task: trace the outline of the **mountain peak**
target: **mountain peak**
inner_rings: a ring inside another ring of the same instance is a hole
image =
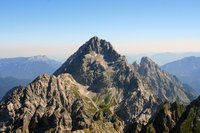
[[[117,52],[116,52],[111,44],[105,40],[101,39],[96,36],[93,37],[83,45],[82,45],[76,53],[80,53],[87,54],[91,52],[95,52],[96,54],[107,55],[109,54],[109,56],[112,54],[118,55]]]
[[[154,93],[157,95],[164,101],[166,100],[171,102],[178,101],[185,104],[189,103],[190,101],[190,92],[186,92],[186,88],[184,88],[183,84],[172,75],[169,74],[160,69],[160,67],[148,57],[143,57],[141,60],[140,65],[138,66],[134,64],[133,65],[133,66],[141,76],[145,77],[145,78],[149,84],[153,87]],[[192,96],[191,97],[196,97],[192,94],[191,94]]]
[[[147,68],[153,69],[158,68],[158,65],[148,57],[142,57],[141,61],[140,62],[140,66]]]
[[[29,57],[28,60],[31,61],[48,61],[50,59],[45,55],[37,55],[35,56]]]
[[[105,40],[99,38],[95,36],[96,37],[93,37],[79,48],[73,55],[69,57],[65,63],[54,73],[56,76],[62,73],[69,73],[80,83],[84,85],[91,86],[92,90],[96,91],[97,89],[98,91],[102,88],[105,88],[110,86],[113,84],[112,80],[119,80],[117,75],[116,78],[117,79],[113,79],[113,74],[118,75],[117,71],[118,72],[124,73],[126,77],[127,75],[127,71],[132,72],[132,70],[125,57],[117,53],[114,49],[111,44]],[[124,87],[125,83],[117,83],[117,82],[114,84],[119,84]],[[100,83],[99,80],[102,80],[103,83]],[[98,83],[99,85],[96,84]]]
[[[82,63],[81,61],[91,60],[98,60],[100,64],[103,63],[104,65],[108,63],[109,62],[113,62],[117,61],[117,60],[122,58],[122,56],[116,52],[110,42],[108,42],[105,40],[99,38],[95,36],[90,39],[84,44],[72,55],[68,58],[68,59],[59,70],[58,70],[53,74],[57,75],[61,73],[63,73],[71,71],[76,68],[79,63],[80,67]],[[73,66],[75,67],[72,67]]]
[[[149,57],[142,57],[140,64],[155,64],[154,60],[153,62]]]
[[[100,47],[100,43],[102,39],[101,39],[96,36],[95,36],[91,38],[86,42],[85,46],[86,44],[87,47],[93,45],[93,47]]]
[[[101,39],[99,37],[95,36],[89,39],[91,40],[88,41],[100,41]]]

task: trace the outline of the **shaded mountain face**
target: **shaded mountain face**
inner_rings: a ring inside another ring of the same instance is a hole
[[[141,132],[144,133],[159,133],[163,132],[182,133],[199,133],[200,131],[200,119],[199,121],[200,113],[200,97],[199,97],[187,106],[186,107],[176,102],[174,103],[169,103],[167,102],[161,105],[160,106],[156,114],[154,115],[146,126],[144,126]]]
[[[134,77],[134,73],[127,61],[125,57],[120,55],[115,51],[110,43],[104,40],[102,40],[97,37],[96,37],[91,38],[91,39],[78,49],[78,51],[73,54],[73,55],[53,74],[58,75],[62,73],[71,73],[75,80],[84,85],[86,85],[90,87],[89,89],[95,92],[99,92],[102,88],[108,88],[112,86],[119,88],[130,88],[135,86],[129,86],[131,80],[135,80]]]
[[[161,66],[162,69],[176,76],[183,82],[189,85],[195,89],[199,94],[200,92],[200,61],[200,57],[186,57],[186,58],[165,64],[166,65]]]
[[[135,62],[134,61],[133,66],[135,69],[139,74],[140,75],[145,78],[145,79],[151,87],[152,87],[155,94],[164,101],[166,100],[172,102],[178,101],[179,102],[184,104],[188,104],[191,101],[198,97],[198,96],[192,88],[191,90],[191,87],[184,85],[175,77],[165,72],[159,68],[159,66],[150,59],[147,57],[143,57],[141,60],[140,64],[138,64]]]
[[[186,110],[182,115],[180,119],[177,123],[176,127],[174,128],[174,132],[188,132],[199,133],[200,131],[200,118],[199,120],[200,116],[200,97],[197,98],[197,99],[192,102],[191,103],[191,104],[186,107]]]
[[[159,106],[158,110],[155,115],[151,118],[147,125],[144,126],[141,132],[146,133],[157,133],[172,132],[174,129],[176,125],[180,119],[182,115],[186,109],[186,107],[185,106],[180,104],[176,102],[172,103],[166,102]]]
[[[48,74],[52,74],[59,66],[60,68],[61,63],[58,62],[50,59],[45,56],[34,56],[32,57],[24,57],[12,58],[8,58],[0,59],[0,77],[13,77],[19,79],[27,79],[32,80],[38,76],[38,75],[46,73]]]
[[[25,79],[18,79],[11,77],[1,78],[0,76],[0,101],[6,93],[11,89],[16,86],[22,85],[23,86],[28,85],[29,81],[30,82],[32,81]]]

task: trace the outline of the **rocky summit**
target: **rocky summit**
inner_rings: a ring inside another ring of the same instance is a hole
[[[165,121],[169,116],[160,114],[160,109],[163,105],[165,112],[176,112],[169,115],[170,116],[169,120],[174,122],[169,126],[162,122],[162,127],[166,127],[166,131],[175,130],[177,123],[184,113],[186,106],[180,106],[181,111],[178,110],[179,106],[173,105],[173,109],[170,102],[177,101],[185,104],[191,102],[191,97],[176,79],[159,69],[159,67],[148,58],[143,58],[139,66],[137,63],[130,65],[125,57],[117,53],[110,43],[97,37],[93,37],[83,45],[71,56],[67,60],[53,75],[44,74],[39,76],[31,83],[25,87],[16,87],[5,96],[0,104],[0,132],[13,132],[22,133],[35,132],[51,132],[98,133],[149,132],[154,131],[156,132],[165,131],[163,128],[157,127],[153,124],[161,120]],[[169,103],[162,105],[165,100]],[[158,114],[162,115],[157,118]]]
[[[176,102],[175,101],[185,104],[189,104],[190,102],[191,101],[197,98],[198,96],[190,87],[185,85],[174,76],[160,69],[158,65],[150,59],[147,57],[143,57],[141,60],[140,64],[138,64],[135,62],[134,61],[133,66],[140,76],[142,76],[148,83],[153,89],[154,93],[160,98],[164,101]]]
[[[102,40],[97,37],[95,37],[91,38],[91,39],[78,49],[78,51],[73,54],[73,55],[53,74],[58,75],[62,73],[68,73],[72,74],[72,75],[76,81],[84,85],[89,86],[89,90],[96,92],[98,92],[103,88],[109,88],[112,86],[116,86],[119,88],[123,88],[128,85],[127,84],[133,76],[133,72],[124,56],[119,55],[114,49],[110,43],[104,40]],[[122,79],[126,77],[129,79]]]

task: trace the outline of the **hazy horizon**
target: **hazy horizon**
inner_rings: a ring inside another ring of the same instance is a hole
[[[148,53],[163,53],[170,52],[174,53],[193,52],[200,52],[200,24],[200,9],[199,7],[200,1],[175,0],[161,1],[150,1],[146,0],[142,1],[107,1],[103,0],[94,2],[90,0],[84,1],[59,1],[51,0],[37,1],[29,0],[14,1],[1,1],[0,4],[0,48],[0,57],[32,56],[35,55],[46,55],[52,58],[60,59],[72,54],[83,44],[93,36],[97,36],[102,39],[109,41],[120,54],[124,55]]]
[[[152,59],[153,61],[159,65],[163,65],[170,62],[176,61],[182,59],[186,57],[200,57],[200,52],[164,52],[160,53],[140,53],[126,54],[122,54],[120,53],[118,54],[125,55],[130,64],[132,64],[135,60],[138,63],[140,63],[141,58],[144,57],[148,57]],[[36,56],[47,56],[47,58],[55,60],[61,63],[64,63],[73,53],[77,51],[77,49],[68,55],[67,54],[58,56],[51,56],[43,54],[35,54],[27,56],[16,56],[4,57],[0,57],[0,59],[11,58],[26,58]]]

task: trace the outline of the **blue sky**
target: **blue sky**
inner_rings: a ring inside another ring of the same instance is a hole
[[[123,54],[132,53],[163,52],[183,52],[200,51],[200,0],[116,0],[0,0],[0,57],[27,56],[39,54],[45,54],[53,57],[61,57],[73,53],[77,48],[91,37],[94,36],[98,36],[111,42],[116,49]]]

